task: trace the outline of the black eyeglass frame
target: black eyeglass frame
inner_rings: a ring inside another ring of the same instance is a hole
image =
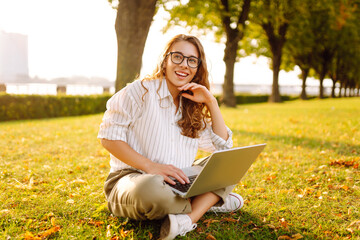
[[[171,61],[175,64],[180,64],[185,60],[183,59],[187,58],[187,62],[186,60],[187,65],[191,68],[198,68],[201,63],[201,59],[193,56],[187,57],[189,56],[185,56],[180,52],[169,52],[166,56],[172,55],[170,57]],[[173,61],[172,56],[174,53],[179,54],[184,58],[180,61],[182,62],[177,63]],[[197,59],[198,63],[196,67],[191,67],[189,64],[189,59],[192,58]]]

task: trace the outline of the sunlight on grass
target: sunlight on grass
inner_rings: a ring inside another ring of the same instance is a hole
[[[360,98],[285,102],[281,104],[263,104],[241,105],[234,109],[222,108],[226,123],[234,132],[234,147],[266,142],[267,146],[246,176],[235,188],[245,199],[246,205],[240,212],[229,214],[208,214],[199,222],[197,230],[188,234],[187,239],[259,239],[360,239],[360,176],[359,172],[360,154]],[[109,170],[108,161],[108,154],[100,145],[96,137],[102,114],[87,116],[40,120],[6,122],[0,123],[0,235],[1,239],[48,237],[59,239],[127,239],[158,239],[160,222],[137,222],[111,216],[107,209],[103,192],[103,183]]]

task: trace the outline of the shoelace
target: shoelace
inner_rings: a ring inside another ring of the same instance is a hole
[[[180,225],[181,228],[179,232],[181,233],[178,235],[185,236],[186,233],[191,231],[195,229],[197,226],[197,224],[195,223],[191,225],[190,229],[185,229],[187,228],[183,226],[185,225]]]

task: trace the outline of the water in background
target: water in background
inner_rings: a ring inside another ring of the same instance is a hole
[[[28,94],[51,95],[57,95],[57,84],[37,83],[10,83],[6,85],[6,92],[10,94]],[[95,85],[75,84],[66,85],[66,95],[83,95],[102,94],[104,91],[104,87]],[[237,84],[235,87],[235,93],[260,94],[271,94],[271,85],[242,84],[241,84]],[[280,85],[280,91],[281,95],[300,95],[301,91],[301,86],[294,85],[290,85],[284,86]],[[307,95],[311,96],[317,96],[319,93],[319,86],[306,86]],[[222,94],[222,84],[211,84],[211,90],[213,94]],[[324,95],[330,95],[331,91],[331,87],[325,85],[324,90]],[[115,88],[110,86],[109,92],[111,94],[115,93]],[[338,91],[336,88],[336,95]]]
[[[57,84],[32,83],[26,84],[20,84],[10,83],[6,85],[6,92],[10,94],[27,94],[50,95],[57,95]],[[105,91],[102,86],[90,85],[66,85],[66,95],[86,95],[101,94]],[[111,95],[115,92],[115,88],[111,86],[110,91]]]

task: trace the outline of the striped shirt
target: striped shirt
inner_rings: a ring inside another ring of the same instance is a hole
[[[164,78],[158,92],[157,92],[160,82],[159,80],[144,81],[143,84],[148,89],[148,93],[141,84],[141,80],[136,80],[115,94],[108,100],[103,118],[97,138],[112,140],[121,140],[125,142],[133,149],[140,154],[155,162],[165,164],[171,164],[179,168],[182,168],[191,166],[199,149],[209,152],[231,148],[232,146],[232,131],[227,127],[229,136],[228,140],[224,140],[213,132],[210,124],[199,134],[199,138],[192,138],[182,135],[180,127],[176,123],[181,117],[181,107],[176,113],[176,108]],[[111,172],[130,167],[126,164],[111,154],[110,159]]]

